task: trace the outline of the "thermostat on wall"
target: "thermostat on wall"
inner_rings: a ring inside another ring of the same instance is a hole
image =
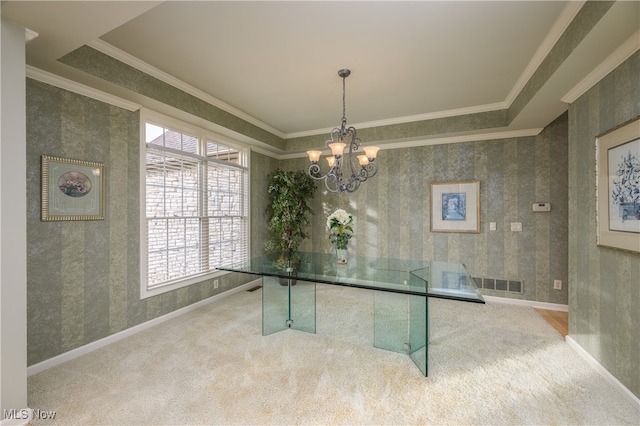
[[[548,212],[551,210],[551,206],[550,203],[534,203],[533,206],[533,211],[536,212]]]

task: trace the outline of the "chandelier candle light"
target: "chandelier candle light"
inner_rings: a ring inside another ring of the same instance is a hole
[[[333,128],[330,134],[330,139],[325,142],[326,146],[331,149],[332,155],[326,158],[330,169],[326,174],[321,175],[318,163],[323,151],[315,150],[306,151],[312,164],[308,170],[308,175],[317,180],[324,180],[326,188],[331,192],[354,192],[359,188],[360,184],[377,173],[377,164],[374,163],[379,147],[374,146],[368,147],[363,147],[365,154],[357,155],[359,168],[354,164],[353,153],[360,148],[361,140],[356,137],[356,130],[353,126],[347,127],[345,94],[345,80],[352,72],[348,69],[342,69],[337,73],[343,80],[343,113],[341,126]],[[344,140],[349,140],[349,156],[350,175],[346,181],[344,180],[349,172],[344,170],[344,150],[347,144]]]

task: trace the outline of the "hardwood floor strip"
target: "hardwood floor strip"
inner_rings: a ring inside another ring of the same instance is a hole
[[[568,334],[568,312],[539,309],[536,308],[536,311],[551,325],[561,334],[564,339]]]

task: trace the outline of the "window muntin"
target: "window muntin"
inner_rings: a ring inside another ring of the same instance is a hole
[[[248,255],[248,171],[245,151],[193,131],[175,129],[179,126],[168,126],[146,120],[144,130],[145,150],[145,220],[146,248],[143,252],[146,268],[146,289],[153,289],[214,273],[216,267],[222,264],[246,259]]]

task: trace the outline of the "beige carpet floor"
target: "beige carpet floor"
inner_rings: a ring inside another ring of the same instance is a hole
[[[55,420],[35,420],[34,425],[159,425],[278,424],[441,425],[520,425],[639,425],[640,409],[609,384],[571,348],[534,309],[492,303],[485,305],[430,299],[431,343],[429,351],[429,378],[425,378],[406,355],[373,348],[373,297],[370,291],[319,285],[317,291],[318,313],[317,335],[291,330],[261,337],[261,292],[242,291],[66,363],[28,378],[28,401],[30,408],[57,411]]]

